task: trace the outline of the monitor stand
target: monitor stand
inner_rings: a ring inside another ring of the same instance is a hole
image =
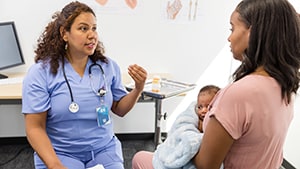
[[[4,79],[9,77],[8,76],[1,74],[0,75],[0,79]]]

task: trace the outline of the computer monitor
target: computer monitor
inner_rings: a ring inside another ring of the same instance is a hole
[[[11,22],[4,22],[0,23],[0,70],[15,67],[20,65],[25,64],[24,59],[20,45],[15,25],[13,21],[9,21]],[[2,74],[0,74],[0,79],[5,78],[7,78],[7,76]]]

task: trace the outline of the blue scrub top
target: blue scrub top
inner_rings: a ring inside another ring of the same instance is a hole
[[[101,65],[104,71],[105,77],[104,78],[100,69],[98,66],[93,66],[91,70],[92,78],[89,77],[89,68],[92,63],[91,59],[87,62],[83,78],[78,74],[67,60],[65,62],[65,72],[72,91],[74,100],[79,106],[79,111],[76,113],[71,113],[68,108],[71,102],[71,98],[69,90],[63,74],[62,66],[60,66],[56,75],[51,74],[49,63],[45,66],[40,62],[32,65],[24,79],[22,94],[22,112],[25,114],[30,114],[48,111],[46,129],[49,137],[55,150],[63,152],[76,153],[84,151],[90,151],[102,148],[111,140],[114,135],[113,128],[113,121],[112,123],[98,127],[96,108],[101,105],[100,100],[103,99],[96,95],[95,91],[104,86],[106,86],[107,93],[103,98],[105,104],[110,111],[113,100],[118,101],[127,94],[127,92],[122,83],[121,74],[120,69],[116,62],[109,58],[108,59],[108,64],[100,61],[96,62]],[[105,78],[106,83],[103,83]]]

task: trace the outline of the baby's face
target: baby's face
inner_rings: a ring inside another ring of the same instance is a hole
[[[208,111],[209,109],[210,103],[214,97],[214,94],[212,93],[210,93],[206,91],[202,92],[201,92],[198,97],[197,104],[195,108],[196,113],[198,114],[200,120],[203,120],[205,116],[205,115]]]

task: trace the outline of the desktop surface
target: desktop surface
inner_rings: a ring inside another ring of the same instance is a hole
[[[23,72],[19,73],[15,73],[7,74],[8,76],[8,78],[2,79],[0,79],[0,100],[21,100],[22,98],[22,84],[25,73]],[[131,82],[131,79],[128,74],[122,74],[122,80],[124,84],[127,84]],[[170,74],[164,73],[157,73],[163,78],[167,78],[171,77]],[[149,78],[153,77],[154,74],[149,74]]]
[[[13,77],[0,79],[0,85],[16,84],[22,83],[24,78],[25,77],[22,76],[18,77]]]
[[[24,75],[24,73],[15,73],[17,74],[12,74],[7,77],[9,78],[1,79],[0,80],[0,99],[2,100],[19,99],[21,100],[22,98],[22,83]]]

